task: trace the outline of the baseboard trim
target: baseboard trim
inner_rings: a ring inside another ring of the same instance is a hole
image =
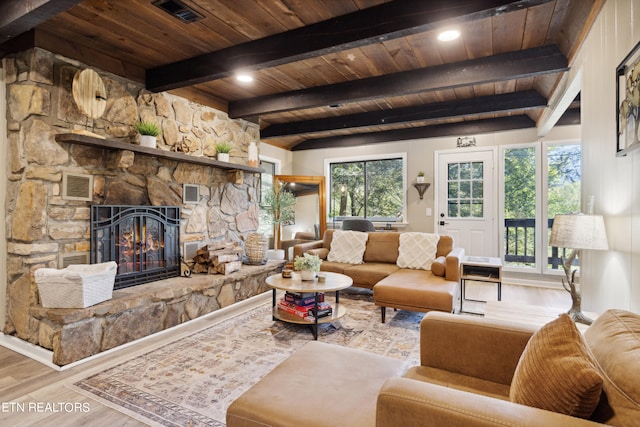
[[[57,371],[64,371],[71,368],[97,359],[113,353],[118,352],[151,339],[155,339],[164,335],[173,334],[179,335],[180,331],[192,326],[198,322],[202,323],[202,328],[208,327],[215,323],[220,322],[253,309],[268,301],[271,297],[273,291],[267,291],[242,301],[172,327],[91,356],[63,366],[56,365],[52,362],[53,356],[53,352],[42,347],[35,345],[11,335],[7,335],[0,333],[0,346],[4,347],[45,365]]]

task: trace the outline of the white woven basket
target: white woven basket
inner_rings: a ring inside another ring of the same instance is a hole
[[[35,271],[35,278],[38,288],[42,305],[46,308],[85,308],[110,299],[112,295],[117,265],[114,261],[104,263],[80,265],[71,265],[63,269],[42,268]]]

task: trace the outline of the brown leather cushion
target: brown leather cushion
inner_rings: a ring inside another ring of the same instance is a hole
[[[323,261],[320,267],[320,271],[333,272],[343,274],[345,269],[352,266],[350,265],[352,264],[326,261],[327,260]]]
[[[427,366],[414,366],[407,371],[402,377],[440,385],[447,387],[492,397],[503,400],[509,400],[509,386],[504,384],[499,383],[446,370]]]
[[[376,422],[376,408],[378,391],[388,378],[398,377],[407,369],[405,361],[360,350],[314,341],[310,341],[280,364],[232,403],[227,410],[226,426],[230,427],[254,425],[259,426],[277,425],[284,426],[318,426],[322,425],[361,426],[374,426]]]
[[[450,253],[454,246],[453,237],[446,235],[441,235],[438,243],[437,248],[436,257],[446,256]]]
[[[571,318],[566,314],[561,314],[559,318],[545,325],[532,336],[525,349],[516,368],[510,390],[510,401],[522,404],[582,418],[588,418],[593,412],[600,399],[603,381],[602,377],[596,369],[583,338]]]
[[[414,311],[426,311],[435,310],[447,312],[452,312],[458,295],[459,283],[447,281],[442,278],[434,277],[431,271],[407,269],[400,269],[378,282],[374,287],[374,300],[377,305],[392,307]]]
[[[395,264],[398,256],[399,238],[400,233],[396,232],[370,232],[364,255],[364,262],[379,262]]]
[[[369,263],[357,265],[351,265],[343,270],[343,275],[344,274],[352,278],[354,286],[358,286],[362,287],[371,288],[378,282],[399,269],[395,264],[369,262]]]
[[[586,331],[584,335],[586,341],[604,378],[603,389],[607,399],[603,399],[590,419],[611,425],[635,425],[640,419],[640,361],[640,315],[628,311],[611,309],[600,315]]]
[[[323,260],[326,260],[329,250],[328,248],[316,248],[318,249],[313,249],[306,251],[311,255],[316,255]]]
[[[444,277],[446,273],[446,269],[445,265],[446,263],[446,258],[443,256],[439,256],[441,257],[436,258],[432,264],[431,265],[431,271],[435,276]]]

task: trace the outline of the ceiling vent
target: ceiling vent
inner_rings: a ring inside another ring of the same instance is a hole
[[[178,18],[186,23],[191,23],[203,18],[203,16],[187,6],[179,0],[155,0],[152,4],[158,7],[168,13]]]

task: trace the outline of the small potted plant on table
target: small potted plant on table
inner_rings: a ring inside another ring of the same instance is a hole
[[[229,142],[220,142],[215,145],[217,156],[217,160],[227,162],[229,162],[229,154],[231,151],[233,147],[232,146]]]
[[[418,183],[424,183],[424,179],[425,173],[423,171],[419,171],[421,172],[418,172],[417,177],[416,179]]]
[[[140,145],[145,147],[156,148],[157,144],[157,137],[160,133],[160,129],[158,125],[153,122],[140,120],[140,121],[136,123],[135,127],[140,136]]]
[[[306,253],[301,256],[296,256],[294,263],[294,269],[300,273],[302,280],[314,280],[318,271],[320,271],[320,268],[322,261],[317,255],[311,255]]]

